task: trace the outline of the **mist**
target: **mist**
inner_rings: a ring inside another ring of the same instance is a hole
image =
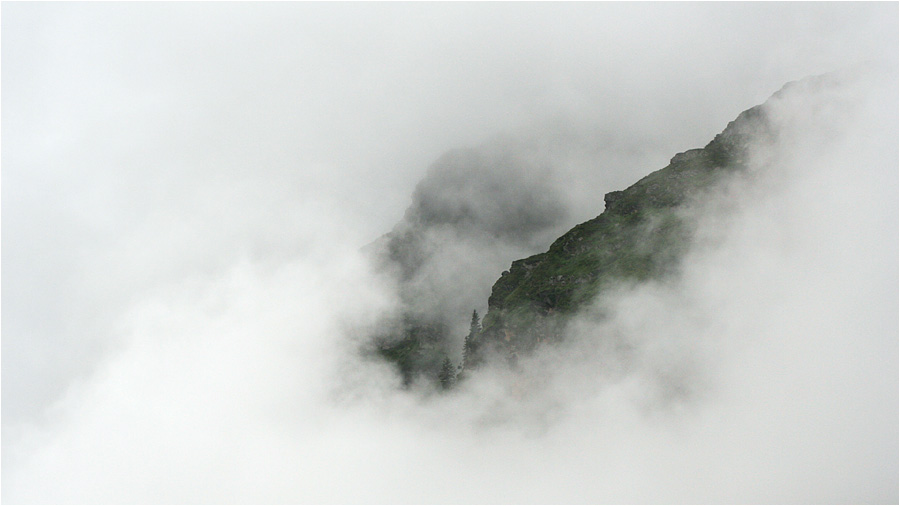
[[[898,246],[897,4],[9,4],[2,5],[3,174],[2,501],[17,503],[467,503],[898,502]],[[689,211],[698,233],[676,280],[621,287],[603,296],[604,318],[589,309],[573,324],[566,342],[522,360],[519,371],[486,367],[450,393],[403,389],[393,367],[358,354],[369,332],[406,303],[394,279],[372,269],[363,248],[401,224],[408,209],[448,209],[481,227],[474,236],[441,235],[427,282],[440,281],[441,304],[462,315],[485,307],[491,284],[512,260],[541,251],[560,233],[603,211],[603,197],[664,166],[674,154],[706,144],[743,110],[764,102],[787,82],[842,69],[851,75],[833,86],[793,86],[769,101],[779,136],[753,150],[753,176],[725,181],[717,198]],[[433,176],[454,154],[491,151],[515,154],[509,164],[460,163],[449,175],[478,178],[502,188],[443,201],[456,183]],[[440,271],[450,258],[461,271]]]

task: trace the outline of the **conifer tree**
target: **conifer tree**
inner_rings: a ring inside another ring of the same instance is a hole
[[[470,325],[470,330],[464,341],[462,368],[464,369],[470,365],[474,365],[475,357],[474,358],[475,340],[482,330],[479,321],[479,317],[477,310],[473,310],[472,319]]]
[[[470,325],[470,332],[468,336],[473,337],[481,332],[481,326],[479,320],[479,316],[477,310],[473,310],[472,319]]]
[[[452,387],[456,379],[456,374],[452,363],[449,358],[445,358],[438,376],[441,384],[441,387],[446,390]]]

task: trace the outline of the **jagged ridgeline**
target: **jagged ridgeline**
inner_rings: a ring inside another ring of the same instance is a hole
[[[681,209],[707,196],[722,178],[746,169],[749,144],[768,141],[772,134],[764,104],[743,112],[706,146],[675,155],[667,165],[624,190],[605,194],[605,212],[559,236],[568,212],[550,179],[550,167],[536,167],[508,143],[450,152],[435,163],[414,194],[413,203],[395,229],[368,248],[381,271],[391,273],[398,285],[403,307],[399,314],[391,315],[371,341],[369,352],[396,365],[406,385],[422,376],[437,385],[449,385],[448,360],[458,370],[531,352],[540,345],[561,340],[570,317],[611,287],[675,275],[692,239],[692,228]],[[480,326],[470,319],[473,308],[482,308],[486,297],[488,310]],[[509,261],[512,266],[487,288]]]

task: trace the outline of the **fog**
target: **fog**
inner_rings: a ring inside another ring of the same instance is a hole
[[[392,4],[271,3],[7,4],[2,5],[2,307],[2,501],[18,503],[317,503],[898,502],[898,140],[897,4]],[[607,319],[585,310],[565,343],[522,360],[520,372],[487,367],[448,394],[402,389],[393,368],[358,355],[368,332],[405,303],[390,277],[372,270],[361,248],[394,229],[410,206],[439,207],[448,181],[419,185],[446,152],[509,141],[530,173],[507,167],[499,179],[513,179],[506,192],[467,195],[470,210],[493,234],[507,234],[506,208],[512,206],[538,226],[490,253],[463,241],[446,256],[497,255],[472,265],[473,278],[437,272],[445,298],[458,291],[485,308],[489,285],[511,261],[603,210],[603,197],[666,165],[673,154],[705,145],[743,110],[763,102],[788,81],[842,69],[850,75],[833,86],[796,85],[769,101],[779,137],[754,149],[752,177],[729,180],[713,201],[689,210],[699,233],[677,279],[621,288],[604,296]]]

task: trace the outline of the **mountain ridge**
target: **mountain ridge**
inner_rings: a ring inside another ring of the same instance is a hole
[[[562,340],[569,317],[597,298],[605,290],[621,283],[635,283],[677,275],[679,261],[690,247],[692,232],[689,221],[679,212],[683,207],[705,197],[714,186],[729,175],[746,170],[750,143],[770,142],[774,135],[768,120],[765,103],[744,110],[704,147],[686,150],[673,156],[668,165],[643,177],[627,188],[604,194],[605,209],[600,215],[575,226],[556,240],[547,251],[513,262],[493,286],[480,334],[473,340],[467,354],[470,358],[466,368],[472,368],[497,355],[514,361],[520,353],[529,353],[541,345]]]
[[[439,185],[442,191],[461,189],[465,198],[492,199],[492,189],[503,188],[503,184],[524,184],[516,178],[525,175],[524,192],[503,193],[500,206],[492,200],[487,220],[453,199],[430,202],[421,189],[428,186],[422,182],[404,219],[387,237],[387,263],[400,270],[401,293],[407,297],[407,307],[394,325],[375,338],[371,352],[397,366],[406,385],[423,376],[446,387],[446,362],[455,356],[454,347],[463,346],[458,368],[463,374],[486,363],[515,362],[520,354],[529,354],[541,346],[563,340],[571,317],[588,306],[602,316],[604,309],[601,296],[612,288],[672,278],[679,274],[680,262],[691,247],[695,230],[689,211],[715,194],[719,185],[735,175],[751,176],[756,168],[754,147],[767,147],[779,138],[771,113],[771,103],[799,90],[825,89],[853,74],[847,70],[789,82],[762,103],[743,111],[704,146],[676,153],[666,166],[650,173],[624,189],[604,193],[604,212],[563,232],[544,249],[512,261],[491,286],[487,301],[487,311],[479,325],[476,311],[470,333],[461,344],[447,319],[414,309],[429,292],[419,290],[409,281],[421,275],[423,245],[430,247],[427,238],[434,230],[419,225],[430,221],[438,224],[441,231],[449,227],[460,237],[457,224],[472,219],[489,233],[481,235],[489,241],[507,236],[515,241],[528,241],[529,233],[519,234],[515,222],[505,228],[497,228],[489,222],[507,212],[515,218],[525,216],[525,223],[538,225],[534,230],[547,232],[549,224],[558,225],[564,212],[542,223],[542,212],[529,208],[532,202],[542,203],[544,210],[554,211],[553,199],[539,194],[544,188],[519,169],[508,170],[486,188],[466,189],[472,182],[451,173],[449,183]],[[450,221],[443,219],[441,212],[429,215],[417,212],[422,207],[449,210]],[[428,176],[440,180],[446,177],[432,167]],[[429,266],[439,270],[449,266],[438,263]],[[430,306],[440,314],[440,304]],[[470,152],[468,159],[479,158]]]

